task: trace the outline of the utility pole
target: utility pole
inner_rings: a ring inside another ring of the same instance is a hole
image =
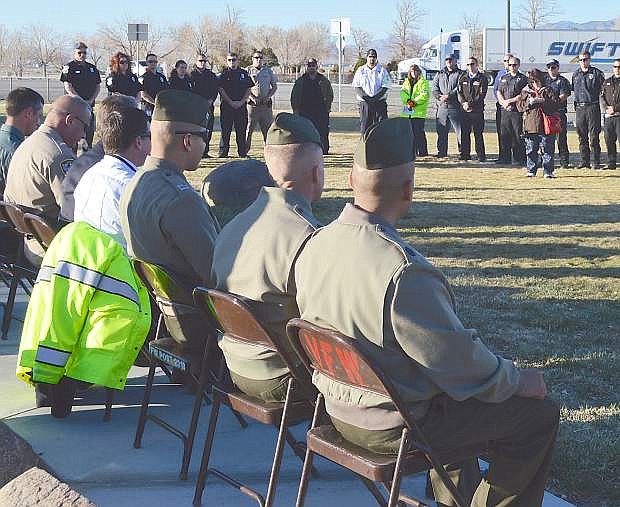
[[[511,20],[511,13],[510,0],[506,0],[506,18],[505,41],[505,53],[510,53],[511,49],[511,30],[510,26]]]

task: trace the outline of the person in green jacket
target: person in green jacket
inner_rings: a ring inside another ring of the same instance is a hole
[[[428,156],[427,142],[424,130],[425,120],[427,112],[430,94],[430,87],[428,81],[423,77],[420,67],[414,64],[410,66],[407,77],[403,83],[400,95],[403,103],[403,110],[400,117],[409,118],[414,138],[414,155],[421,156]]]

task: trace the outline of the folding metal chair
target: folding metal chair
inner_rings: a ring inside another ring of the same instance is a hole
[[[24,256],[24,246],[23,237],[28,234],[23,218],[24,213],[21,208],[11,203],[0,201],[0,220],[12,227],[20,236],[14,258],[13,262],[5,264],[6,269],[3,271],[8,274],[8,279],[3,276],[5,283],[9,280],[9,290],[3,316],[1,334],[0,338],[6,341],[13,315],[13,311],[17,289],[21,286],[28,295],[30,294],[30,288],[24,282],[25,279],[32,287],[37,275],[38,269],[31,265]]]
[[[140,448],[147,419],[179,438],[183,443],[184,452],[179,476],[181,480],[186,480],[201,408],[202,400],[209,405],[211,401],[206,394],[206,389],[216,379],[209,367],[209,359],[215,344],[215,332],[206,322],[204,331],[207,336],[204,351],[201,358],[189,353],[170,336],[162,337],[165,329],[164,317],[163,313],[159,316],[155,338],[149,343],[150,365],[134,442],[134,448]],[[158,366],[171,378],[170,371],[179,371],[189,375],[198,383],[189,427],[185,433],[156,415],[147,413],[154,383],[155,371]],[[166,312],[171,308],[197,311],[193,306],[193,301],[182,286],[160,266],[133,258],[132,264],[148,290],[151,297],[157,305],[166,305]],[[196,377],[196,362],[200,363],[200,374]],[[248,424],[239,416],[240,426],[244,427]]]
[[[212,474],[255,500],[262,507],[268,507],[273,504],[283,453],[284,445],[286,441],[301,460],[304,452],[302,444],[294,439],[288,428],[299,423],[310,420],[312,413],[312,406],[309,400],[293,401],[292,394],[294,388],[311,399],[316,391],[312,385],[308,372],[293,352],[292,355],[268,333],[255,317],[250,309],[238,296],[220,291],[198,287],[194,291],[195,304],[212,318],[219,331],[233,337],[238,341],[262,345],[278,351],[293,374],[288,383],[285,401],[281,403],[269,403],[247,395],[235,388],[213,385],[213,405],[193,502],[196,507],[200,505],[208,474]],[[218,419],[219,409],[222,404],[230,407],[244,415],[266,425],[272,425],[278,428],[278,434],[268,486],[265,497],[248,486],[214,468],[208,468]]]
[[[327,419],[322,394],[318,394],[311,428],[307,434],[307,449],[296,503],[296,507],[303,507],[305,499],[314,454],[319,455],[354,472],[367,480],[383,484],[389,492],[387,503],[383,495],[379,497],[371,490],[379,505],[393,507],[401,502],[410,505],[427,505],[420,501],[400,494],[401,481],[403,476],[434,469],[438,474],[459,507],[468,507],[467,503],[447,474],[442,465],[477,456],[483,450],[480,445],[470,446],[439,453],[433,450],[408,410],[385,371],[359,348],[354,340],[338,332],[317,326],[300,319],[292,319],[287,326],[287,332],[293,346],[309,367],[339,382],[374,392],[389,398],[404,420],[404,425],[398,454],[392,456],[373,453],[346,441],[331,424],[319,422]]]
[[[41,216],[31,213],[23,213],[23,221],[25,229],[33,236],[44,250],[48,248],[55,236],[57,231],[48,220]]]

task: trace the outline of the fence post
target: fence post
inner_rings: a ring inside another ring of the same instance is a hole
[[[46,78],[46,89],[47,101],[48,103],[51,102],[50,97],[50,79],[48,78]]]
[[[9,94],[13,89],[13,79],[11,75],[9,78]]]

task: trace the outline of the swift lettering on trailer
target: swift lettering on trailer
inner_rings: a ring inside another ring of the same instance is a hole
[[[592,62],[597,63],[612,63],[616,58],[620,57],[620,42],[609,42],[597,41],[598,37],[589,40],[580,42],[576,41],[555,41],[550,44],[547,53],[548,56],[569,56],[573,57],[569,63],[578,63],[578,54],[584,51],[589,51],[592,57]]]

